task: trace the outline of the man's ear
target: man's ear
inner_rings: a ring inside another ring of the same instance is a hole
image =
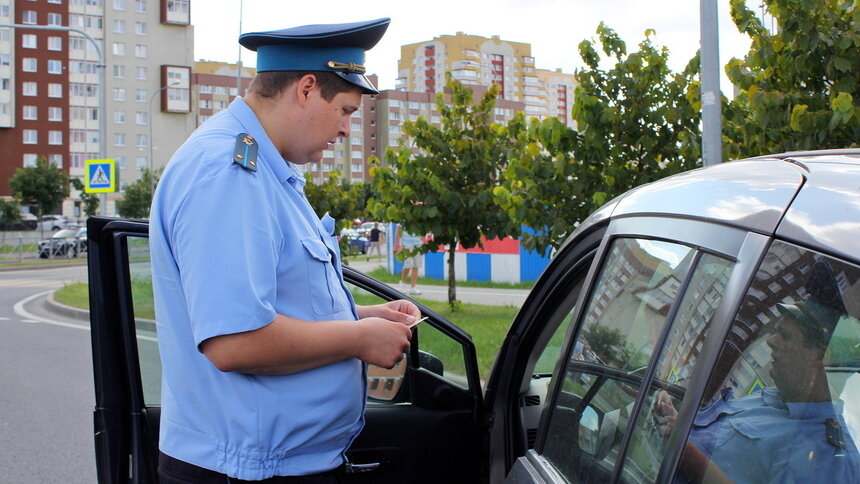
[[[303,104],[308,99],[311,92],[318,87],[318,80],[314,74],[306,74],[299,79],[294,87],[294,91],[299,102]]]

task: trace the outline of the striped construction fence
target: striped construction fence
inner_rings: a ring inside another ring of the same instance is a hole
[[[514,283],[536,281],[551,259],[534,251],[528,251],[521,245],[520,239],[509,238],[485,240],[482,248],[478,247],[467,249],[460,247],[455,251],[455,272],[456,280],[464,281]],[[417,256],[424,259],[419,276],[443,280],[448,278],[447,250],[442,250]],[[390,222],[386,227],[386,245],[388,269],[392,274],[401,274],[403,264],[394,257],[393,252],[396,224]]]

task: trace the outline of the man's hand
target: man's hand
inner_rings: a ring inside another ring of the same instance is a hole
[[[677,417],[677,411],[669,395],[665,390],[661,390],[657,394],[652,410],[655,424],[664,440],[668,438],[672,431]]]
[[[421,313],[417,306],[410,301],[404,300],[395,300],[383,304],[368,306],[357,306],[357,311],[360,318],[377,317],[405,324],[409,324],[421,318]]]
[[[412,334],[411,329],[401,322],[397,322],[378,317],[367,317],[360,320],[356,323],[359,327],[359,344],[357,357],[364,362],[389,369],[403,359],[405,353],[409,348]]]

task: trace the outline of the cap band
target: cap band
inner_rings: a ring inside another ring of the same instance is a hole
[[[322,47],[303,45],[260,45],[257,50],[257,72],[276,71],[333,71],[342,69],[332,69],[328,64],[331,60],[338,65],[351,64],[358,66],[363,66],[365,59],[365,50],[360,47]]]

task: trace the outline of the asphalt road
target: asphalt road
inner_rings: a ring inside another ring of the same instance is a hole
[[[44,299],[48,293],[62,287],[64,283],[86,280],[86,265],[79,266],[0,271],[0,389],[0,484],[96,483],[92,415],[94,400],[89,323],[59,316],[44,310]]]

